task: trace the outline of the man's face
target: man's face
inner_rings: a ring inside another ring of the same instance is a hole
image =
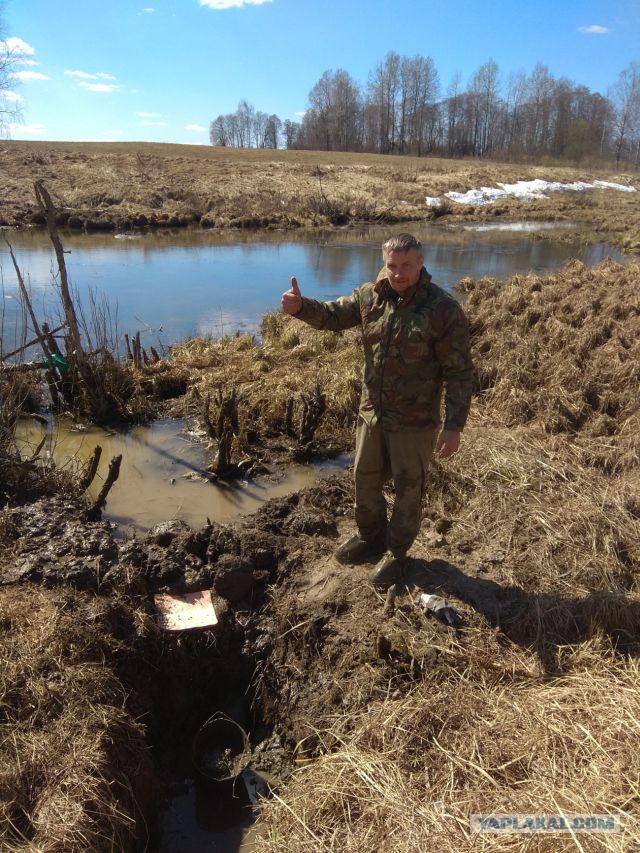
[[[424,261],[423,255],[415,249],[407,251],[399,251],[383,252],[385,268],[390,285],[398,294],[402,294],[418,282]]]

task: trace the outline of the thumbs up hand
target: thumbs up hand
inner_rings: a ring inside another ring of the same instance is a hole
[[[291,281],[291,288],[282,295],[281,304],[284,313],[292,315],[296,314],[302,309],[302,298],[296,278],[292,276]]]

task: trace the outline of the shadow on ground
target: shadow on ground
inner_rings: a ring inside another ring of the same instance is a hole
[[[582,642],[598,634],[606,635],[619,653],[630,656],[640,655],[640,602],[623,594],[606,590],[594,591],[581,598],[566,598],[553,593],[529,593],[517,586],[503,586],[493,580],[468,576],[452,563],[439,559],[430,561],[412,559],[407,571],[407,583],[423,591],[453,597],[468,604],[493,626],[498,628],[513,642],[524,648],[535,650],[545,673],[556,676],[561,670],[558,659],[558,651],[561,646]]]

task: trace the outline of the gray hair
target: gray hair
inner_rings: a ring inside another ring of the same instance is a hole
[[[404,233],[390,237],[384,242],[382,248],[384,253],[397,252],[395,251],[404,252],[414,250],[422,254],[423,252],[422,245],[420,241],[412,235],[408,233]]]

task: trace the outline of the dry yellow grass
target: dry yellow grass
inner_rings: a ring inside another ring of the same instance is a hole
[[[639,733],[638,661],[617,658],[603,642],[593,641],[573,648],[567,661],[571,673],[550,681],[517,679],[506,667],[502,677],[480,667],[460,671],[445,681],[429,678],[409,695],[377,703],[361,714],[339,719],[328,734],[340,745],[297,771],[284,792],[268,808],[269,836],[257,850],[290,853],[330,851],[401,853],[429,853],[444,849],[502,851],[632,850],[640,832],[638,814],[640,763],[635,746]],[[621,833],[605,835],[475,834],[470,831],[471,814],[493,815],[606,814],[620,818]]]
[[[546,199],[528,202],[509,199],[482,208],[447,203],[438,211],[426,206],[424,198],[506,182],[538,178],[565,182],[600,179],[637,184],[637,175],[606,170],[545,165],[525,165],[335,152],[282,151],[143,143],[4,142],[1,148],[5,190],[0,205],[0,224],[24,224],[32,222],[37,213],[33,196],[33,180],[44,179],[60,209],[60,224],[91,228],[169,227],[191,225],[202,227],[269,227],[286,228],[355,222],[399,222],[434,219],[445,213],[450,221],[494,220],[496,216],[508,218],[577,220],[586,224],[590,239],[607,240],[631,252],[640,250],[640,214],[633,194],[608,190],[555,194]]]
[[[177,369],[190,373],[190,390],[185,401],[181,401],[175,409],[202,417],[203,401],[209,398],[213,410],[219,390],[228,395],[233,389],[237,391],[241,433],[236,442],[238,452],[245,450],[247,430],[258,431],[263,439],[284,434],[287,400],[294,400],[294,422],[299,423],[301,395],[312,393],[318,384],[326,396],[327,409],[317,434],[318,441],[334,444],[337,450],[350,446],[359,397],[362,359],[357,332],[335,333],[319,333],[283,314],[268,314],[262,319],[262,342],[246,335],[216,340],[195,339],[172,348],[172,361]]]
[[[52,591],[35,587],[11,586],[0,588],[0,610],[3,631],[0,676],[3,736],[0,748],[0,846],[4,850],[46,853],[87,850],[103,853],[134,851],[146,836],[145,819],[153,806],[153,778],[144,743],[144,731],[126,711],[127,693],[104,658],[110,658],[119,643],[113,638],[110,602],[70,591]]]

